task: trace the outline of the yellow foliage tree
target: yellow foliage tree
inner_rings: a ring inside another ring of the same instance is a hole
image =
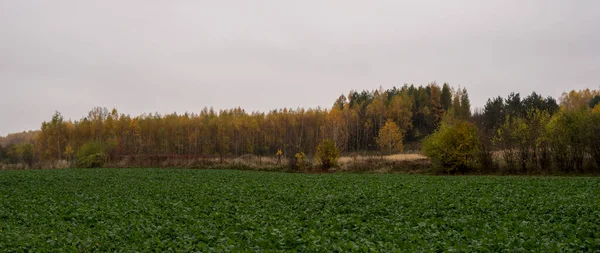
[[[335,143],[337,148],[343,151],[345,150],[349,137],[348,126],[345,117],[344,111],[334,107],[330,111],[327,118],[328,123],[326,128],[330,133],[330,137]]]
[[[435,133],[427,137],[423,141],[423,151],[425,155],[431,159],[433,164],[447,173],[465,173],[471,171],[476,166],[477,162],[476,156],[479,151],[479,142],[476,128],[473,124],[466,121],[459,120],[449,117],[445,117],[440,127]]]
[[[379,136],[377,139],[377,142],[380,148],[390,154],[394,151],[402,152],[403,148],[403,142],[402,144],[403,137],[403,133],[396,123],[395,124],[392,120],[388,120],[385,124],[383,128],[380,129]]]
[[[316,155],[322,165],[322,169],[328,169],[337,165],[337,160],[339,159],[340,155],[339,151],[336,146],[334,141],[327,139],[321,142],[317,148],[317,152]]]
[[[568,92],[563,93],[560,99],[560,106],[566,110],[574,110],[588,107],[589,102],[596,96],[600,95],[600,90],[594,90],[586,89],[584,90],[572,90]]]
[[[278,161],[277,159],[277,164],[278,166],[281,162],[281,158],[283,154],[283,151],[280,149],[279,148],[276,154]]]
[[[66,149],[65,147],[64,155],[67,157],[68,161],[71,161],[72,155],[74,152],[71,146],[69,145],[67,145]]]
[[[409,98],[407,94],[398,94],[400,95],[395,95],[392,99],[390,104],[388,108],[388,118],[393,119],[398,123],[400,128],[408,130],[412,128],[412,120],[413,112],[412,114],[413,106],[413,101]]]

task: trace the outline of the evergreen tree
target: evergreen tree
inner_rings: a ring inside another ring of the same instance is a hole
[[[461,95],[462,91],[463,90],[459,89],[453,94],[452,110],[453,110],[456,117],[461,117],[461,108],[462,108],[460,103],[461,101]]]
[[[444,111],[448,111],[451,108],[452,104],[452,93],[450,87],[447,83],[444,83],[442,89],[440,97],[441,97],[440,100],[442,108]]]
[[[469,97],[466,88],[463,88],[460,99],[460,110],[461,118],[465,119],[465,120],[470,118],[471,116],[471,107]]]
[[[335,108],[339,110],[343,110],[346,104],[347,104],[347,100],[345,96],[343,95],[341,95],[335,102],[333,106],[333,108]]]
[[[589,103],[589,107],[592,108],[593,108],[597,105],[600,104],[600,95],[596,95]]]
[[[506,115],[515,116],[520,116],[518,117],[524,116],[524,113],[520,95],[519,93],[511,93],[509,95],[505,101],[506,107]]]
[[[493,99],[489,99],[484,107],[483,116],[483,124],[487,133],[493,133],[498,126],[503,123],[506,115],[505,108],[504,100],[499,96]]]

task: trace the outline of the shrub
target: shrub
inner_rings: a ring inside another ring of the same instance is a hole
[[[78,149],[76,153],[76,157],[77,159],[95,154],[101,153],[104,154],[105,150],[103,142],[99,141],[91,141],[84,144]]]
[[[99,168],[103,167],[107,159],[107,155],[106,155],[102,153],[97,153],[91,155],[79,158],[77,162],[77,166],[80,168]]]
[[[107,156],[105,152],[104,143],[97,141],[92,141],[86,143],[80,147],[76,154],[77,162],[77,166],[81,168],[99,168],[103,167],[107,160]]]
[[[321,164],[323,169],[328,169],[337,165],[337,161],[340,156],[339,150],[336,146],[334,141],[328,139],[323,141],[318,145],[316,155],[319,160]]]
[[[465,173],[476,167],[477,155],[479,151],[479,143],[475,126],[468,122],[460,120],[444,120],[438,130],[424,140],[422,149],[425,155],[429,157],[434,165],[442,169],[447,173]]]
[[[295,154],[295,168],[299,170],[306,170],[309,164],[306,158],[306,155],[302,152],[300,152]]]
[[[30,166],[32,166],[34,161],[34,148],[32,144],[22,144],[20,150],[21,148],[21,157],[23,161],[24,162]]]

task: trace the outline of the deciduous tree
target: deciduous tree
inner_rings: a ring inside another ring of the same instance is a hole
[[[397,125],[392,120],[388,120],[380,131],[378,137],[377,142],[380,148],[388,154],[392,154],[395,151],[400,153],[403,149],[403,142],[402,144],[403,137],[403,133]]]

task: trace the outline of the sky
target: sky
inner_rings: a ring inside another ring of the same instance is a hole
[[[301,0],[234,0],[207,1],[199,0],[102,0],[0,0],[0,135],[39,128],[42,121],[49,120],[54,111],[59,111],[68,119],[79,120],[94,106],[117,108],[120,112],[135,115],[146,113],[199,112],[204,106],[222,109],[240,106],[248,111],[266,111],[277,108],[330,107],[338,96],[352,90],[389,88],[406,84],[425,85],[433,81],[467,88],[473,105],[481,108],[488,98],[518,92],[524,95],[535,92],[556,97],[569,89],[600,88],[600,0],[456,0],[452,1],[414,0]]]

